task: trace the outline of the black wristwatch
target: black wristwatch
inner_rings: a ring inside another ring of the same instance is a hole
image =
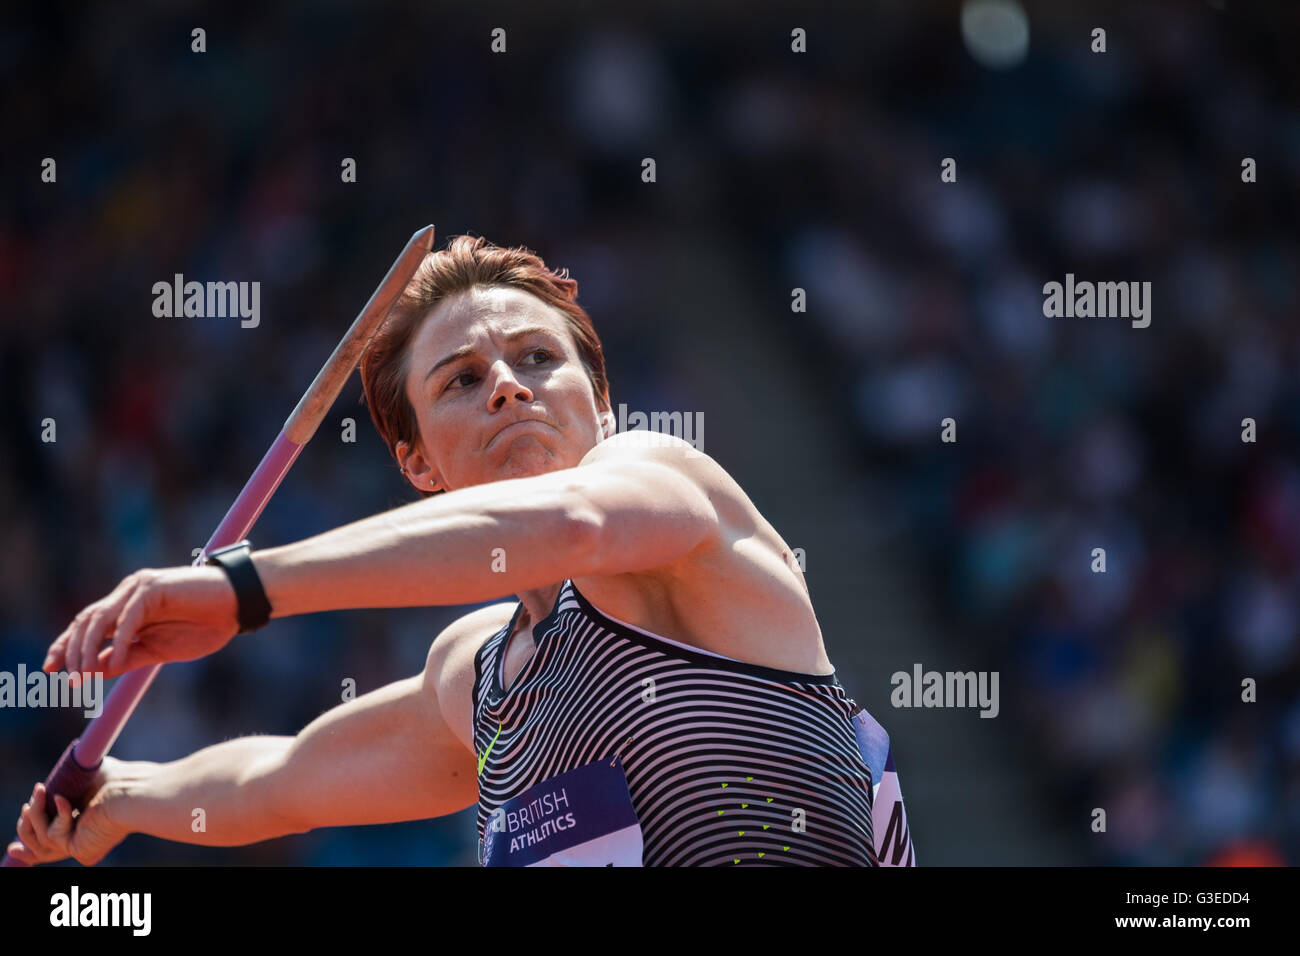
[[[207,555],[205,565],[219,565],[225,572],[234,588],[237,597],[240,634],[248,633],[259,629],[267,624],[271,617],[271,606],[251,558],[252,543],[247,539],[215,550]]]

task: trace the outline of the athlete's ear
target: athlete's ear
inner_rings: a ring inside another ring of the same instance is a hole
[[[433,492],[443,490],[441,476],[419,449],[404,441],[399,441],[395,449],[395,456],[401,464],[401,472],[413,486],[419,490]]]
[[[612,411],[606,410],[600,413],[601,430],[604,438],[610,438],[615,434],[616,428],[616,422]]]

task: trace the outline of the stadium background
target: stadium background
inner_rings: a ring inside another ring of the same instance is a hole
[[[704,414],[704,448],[731,471],[790,544],[801,549],[829,652],[847,689],[891,731],[920,864],[1300,862],[1300,467],[1297,202],[1300,162],[1295,6],[1227,3],[1029,4],[1028,56],[1008,69],[978,64],[963,41],[960,3],[659,6],[623,17],[589,6],[293,3],[254,13],[201,4],[44,5],[5,13],[0,50],[5,147],[0,153],[0,669],[33,668],[74,613],[137,568],[188,564],[407,235],[433,221],[439,246],[464,231],[531,248],[573,274],[605,345],[616,406]],[[204,661],[165,667],[113,750],[122,759],[170,760],[236,734],[291,734],[338,701],[345,677],[363,692],[416,672],[451,608],[340,612],[284,620]],[[355,376],[252,533],[256,546],[287,543],[415,499],[372,430]],[[195,848],[133,835],[108,860],[117,864],[473,864],[475,827],[471,812],[397,826],[327,830],[244,848]],[[78,711],[0,710],[0,807],[16,809],[84,722]],[[1153,321],[1043,318],[1041,286],[1070,272],[1082,279],[1153,282]],[[926,669],[999,671],[1001,713],[890,707],[891,673]],[[178,272],[193,280],[261,281],[261,320],[154,318],[151,287]],[[939,443],[939,420],[957,419],[958,443]],[[957,159],[958,183],[939,183],[941,158]],[[489,30],[507,28],[507,53],[490,53]],[[808,53],[790,52],[792,27],[808,30]],[[1108,809],[1107,833],[1090,832],[1092,807]],[[57,184],[39,181],[43,157],[57,158]],[[1096,546],[1107,548],[1107,574],[1087,570]],[[1240,702],[1245,676],[1258,680],[1259,702]],[[357,183],[340,182],[342,158],[357,159]],[[1244,156],[1258,161],[1258,183],[1240,181]],[[1258,443],[1240,441],[1245,416],[1258,420]],[[808,312],[791,312],[791,288],[807,290]],[[1107,28],[1107,53],[1088,50],[1096,26]],[[206,29],[207,53],[190,52],[192,28]],[[656,158],[658,182],[640,181],[644,156]],[[44,417],[57,420],[57,442],[39,440]],[[344,417],[356,419],[356,443],[341,441]]]

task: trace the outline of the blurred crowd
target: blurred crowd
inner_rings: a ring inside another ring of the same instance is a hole
[[[1280,7],[1269,30],[1210,7],[1157,2],[1114,18],[1107,54],[1088,51],[1089,19],[1059,12],[1034,20],[1026,61],[998,72],[964,55],[955,2],[868,19],[861,12],[805,16],[812,54],[789,55],[789,16],[755,10],[743,28],[719,18],[547,25],[521,8],[504,58],[490,59],[487,20],[445,22],[415,4],[401,23],[340,4],[301,3],[241,21],[230,11],[194,19],[165,9],[75,11],[49,4],[6,29],[0,58],[10,139],[0,229],[0,668],[34,667],[71,616],[137,568],[189,564],[407,235],[435,220],[439,247],[459,231],[532,248],[572,273],[606,347],[615,402],[666,409],[679,371],[637,283],[672,281],[638,273],[633,236],[707,226],[733,240],[772,302],[806,289],[807,313],[772,309],[800,360],[824,372],[824,404],[890,491],[895,533],[914,545],[925,592],[947,622],[953,647],[974,646],[1002,677],[1002,718],[1068,826],[1105,807],[1111,839],[1084,842],[1094,863],[1300,862],[1300,398],[1296,223],[1300,136],[1295,70],[1283,52],[1298,15]],[[123,759],[169,760],[239,733],[291,734],[337,702],[349,677],[360,694],[417,671],[451,608],[321,614],[275,622],[276,639],[240,640],[209,660],[167,667],[113,749]],[[284,544],[415,499],[372,429],[354,378],[253,531],[254,545]],[[474,863],[472,810],[442,821],[308,834],[251,848],[202,850],[133,837],[114,862]],[[13,811],[84,722],[79,712],[0,711],[0,796]],[[178,272],[188,279],[261,280],[262,321],[154,318],[151,287]],[[1153,321],[1044,317],[1042,285],[1070,274],[1096,281],[1151,281]],[[656,155],[665,188],[649,195],[638,177],[641,156]],[[57,158],[58,186],[38,181],[43,156]],[[357,158],[358,182],[341,182],[342,158]],[[193,26],[206,28],[207,53],[191,52]],[[1242,183],[1241,159],[1257,160],[1258,182]],[[957,182],[940,182],[942,158],[956,159]],[[958,440],[940,442],[940,420],[951,417]],[[1242,418],[1254,418],[1256,442],[1242,442]],[[57,441],[41,441],[43,419],[55,420]]]
[[[1072,820],[1106,808],[1109,839],[1088,841],[1092,863],[1186,865],[1243,859],[1300,862],[1300,331],[1297,315],[1300,124],[1294,63],[1277,58],[1280,47],[1223,16],[1180,6],[1111,30],[1111,50],[1092,54],[1078,22],[1037,38],[1030,57],[1013,73],[966,85],[970,67],[920,53],[916,73],[892,74],[890,96],[864,97],[851,88],[797,90],[764,76],[751,83],[754,117],[831,115],[835,138],[818,145],[820,210],[804,203],[789,236],[771,235],[772,274],[806,290],[811,307],[791,321],[816,328],[818,358],[844,377],[836,406],[852,410],[867,461],[885,478],[902,530],[926,555],[928,593],[946,609],[958,640],[1001,669],[1006,712]],[[1043,285],[1077,279],[1152,283],[1152,324],[1136,329],[1127,318],[1045,318]],[[771,119],[746,130],[778,164],[798,135]],[[956,158],[957,182],[940,182],[940,157]],[[1296,26],[1295,11],[1278,8],[1278,34]],[[1243,183],[1245,157],[1267,172]],[[956,441],[942,442],[942,421],[952,418]]]

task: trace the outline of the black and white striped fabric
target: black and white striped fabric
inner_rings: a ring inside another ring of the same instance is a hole
[[[532,861],[547,839],[562,845],[572,814],[547,821],[547,809],[567,810],[572,794],[542,784],[581,768],[620,764],[639,826],[639,862],[646,866],[780,865],[809,866],[878,866],[873,833],[873,778],[856,738],[851,717],[860,710],[832,674],[821,676],[770,669],[690,647],[605,616],[566,579],[551,612],[534,627],[535,652],[504,693],[502,670],[505,644],[523,610],[520,604],[508,625],[484,643],[475,657],[474,740],[480,763],[478,817],[481,861],[485,833],[491,825],[494,848],[525,849]],[[518,806],[524,792],[534,811]]]

